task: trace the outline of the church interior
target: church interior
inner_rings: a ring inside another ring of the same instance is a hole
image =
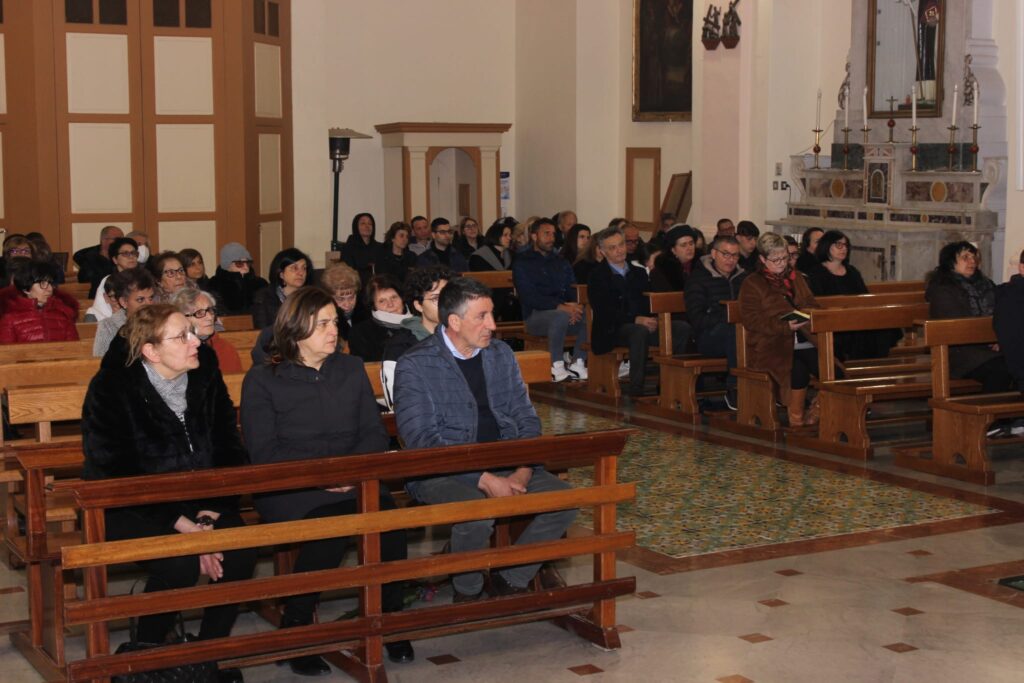
[[[562,575],[562,586],[496,599],[493,613],[456,610],[420,623],[381,616],[381,579],[359,568],[380,561],[381,512],[372,506],[348,532],[365,540],[342,566],[374,589],[346,577],[319,605],[317,641],[263,644],[274,628],[256,597],[246,600],[230,638],[243,639],[226,659],[251,682],[306,680],[278,664],[286,645],[308,655],[352,650],[354,657],[329,658],[332,677],[368,681],[618,681],[751,683],[1020,681],[1024,676],[1024,551],[1024,406],[1019,391],[990,392],[952,373],[957,345],[981,343],[999,352],[990,310],[977,314],[985,325],[932,319],[924,289],[949,243],[969,243],[978,269],[998,287],[1024,274],[1024,0],[220,0],[0,0],[0,227],[7,235],[37,231],[64,257],[94,245],[103,226],[147,233],[150,253],[196,249],[210,272],[228,243],[242,244],[256,273],[267,279],[276,253],[295,246],[319,269],[331,266],[363,211],[375,220],[376,240],[395,222],[473,217],[480,227],[571,214],[593,232],[624,220],[648,243],[677,223],[694,227],[713,250],[723,220],[799,240],[809,228],[841,232],[868,299],[832,292],[810,319],[821,363],[804,426],[766,370],[749,363],[740,306],[727,306],[739,359],[674,353],[671,332],[653,344],[641,395],[628,395],[625,349],[589,357],[589,380],[550,382],[547,347],[518,322],[498,321],[495,334],[544,366],[531,374],[517,356],[544,437],[621,439],[618,452],[544,453],[579,496],[580,513],[562,541],[572,553],[535,558]],[[4,563],[0,563],[0,670],[4,681],[110,680],[105,657],[130,636],[119,605],[145,605],[129,566],[108,570],[101,555],[104,497],[80,486],[84,380],[71,375],[76,355],[6,355],[0,343],[0,383],[5,413],[23,437],[3,439]],[[453,520],[420,504],[407,508],[410,571],[447,554]],[[408,582],[404,616],[449,605],[455,591],[445,572]],[[879,336],[895,328],[900,338],[870,363],[831,350],[842,335]],[[650,298],[661,332],[686,314],[682,290]],[[270,598],[281,595],[281,552],[267,548],[255,569]],[[381,661],[381,647],[410,633],[415,661]],[[186,630],[193,631],[213,589],[193,599],[182,591]],[[218,333],[254,345],[256,326],[247,324]],[[39,417],[17,421],[18,389],[25,393]],[[516,523],[500,526],[488,567],[501,567],[501,538]],[[243,374],[224,375],[228,391],[241,391]],[[55,407],[68,394],[75,420]],[[375,491],[379,480],[366,474],[361,491]]]

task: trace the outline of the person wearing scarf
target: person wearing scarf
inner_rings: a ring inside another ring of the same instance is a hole
[[[767,372],[777,385],[780,400],[787,405],[789,424],[794,427],[817,424],[818,418],[817,398],[809,410],[805,411],[807,391],[812,376],[818,376],[817,354],[813,336],[806,331],[807,322],[783,321],[780,317],[794,310],[806,310],[819,307],[803,275],[790,267],[787,246],[783,236],[765,232],[757,239],[758,269],[743,281],[738,298],[746,336],[747,365],[751,370]]]
[[[396,279],[387,274],[371,277],[365,289],[365,302],[372,312],[370,318],[355,325],[350,332],[348,341],[350,354],[362,358],[364,362],[382,362],[384,349],[388,341],[403,328],[402,323],[413,316],[407,313],[400,293],[401,286]]]
[[[991,316],[995,307],[995,285],[979,268],[979,254],[977,248],[967,241],[958,241],[944,246],[940,251],[938,266],[928,275],[925,297],[929,304],[929,317],[938,319]],[[969,378],[980,382],[984,393],[1004,392],[1013,388],[1013,379],[1008,369],[1005,358],[997,345],[973,344],[949,347],[950,374],[954,378]]]

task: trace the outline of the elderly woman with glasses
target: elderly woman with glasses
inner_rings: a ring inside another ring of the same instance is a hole
[[[390,339],[403,329],[402,323],[412,316],[407,312],[401,293],[401,285],[392,277],[383,275],[372,277],[365,287],[365,303],[371,311],[371,317],[355,325],[349,335],[349,353],[359,357],[365,362],[379,362],[383,360],[384,349]]]
[[[152,257],[146,262],[146,266],[150,271],[156,281],[156,298],[159,302],[166,303],[180,290],[189,284],[186,274],[186,270],[181,258],[176,252],[164,251]]]
[[[192,322],[170,304],[153,304],[134,313],[120,331],[128,349],[125,362],[104,364],[89,385],[82,411],[82,431],[86,480],[189,471],[247,464],[248,456],[242,445],[233,404],[211,351],[202,346]],[[237,498],[198,498],[194,500],[112,509],[105,512],[106,540],[111,541],[184,533],[199,533],[243,526]],[[203,574],[216,584],[251,578],[256,560],[256,549],[245,549],[153,560],[140,563],[147,576],[146,593],[194,586]],[[228,636],[236,619],[237,605],[211,606],[204,611],[198,637],[202,640]],[[175,625],[175,613],[145,615],[138,619],[137,641],[163,644]],[[221,672],[219,681],[242,681],[239,671]]]
[[[765,233],[757,238],[758,269],[744,280],[738,297],[746,338],[747,366],[752,370],[767,372],[777,385],[780,398],[788,406],[788,418],[791,426],[816,425],[818,417],[817,402],[813,403],[810,410],[805,412],[807,390],[812,376],[818,376],[817,354],[814,337],[806,331],[807,320],[786,319],[794,310],[805,311],[819,307],[803,276],[791,266],[785,239],[779,234]]]
[[[3,314],[0,318],[0,343],[5,344],[33,342],[72,341],[79,339],[75,324],[78,313],[77,302],[72,298],[58,293],[54,283],[55,273],[51,263],[16,258],[12,263],[12,285],[4,290],[2,305]]]
[[[214,296],[195,287],[186,287],[175,294],[170,301],[194,326],[201,342],[215,352],[221,372],[225,374],[242,372],[243,370],[239,355],[235,347],[217,334],[216,326],[218,313]]]

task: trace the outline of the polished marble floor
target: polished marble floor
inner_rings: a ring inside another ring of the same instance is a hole
[[[874,524],[833,535],[768,540],[754,545],[717,545],[703,550],[677,549],[677,556],[652,551],[618,562],[619,574],[637,576],[637,595],[618,601],[618,620],[623,626],[622,650],[604,652],[551,625],[542,623],[416,642],[417,661],[406,665],[388,665],[390,681],[622,681],[825,682],[840,681],[891,682],[1024,681],[1024,601],[994,583],[1002,574],[1024,574],[1024,490],[1016,462],[1008,459],[998,465],[1011,473],[1006,482],[986,489],[899,471],[884,452],[869,466],[740,441],[733,436],[643,423],[653,441],[642,449],[644,455],[686,453],[695,460],[748,459],[770,472],[780,465],[798,466],[785,481],[814,492],[823,481],[840,482],[859,496],[881,494],[907,514],[899,525]],[[0,568],[0,622],[25,617],[25,599],[21,574]],[[580,432],[627,418],[551,410],[539,406],[549,425]],[[21,683],[41,680],[5,640],[0,645],[0,680]],[[248,668],[245,679],[251,682],[303,680],[277,666]],[[590,578],[590,562],[583,558],[561,568],[570,581]],[[413,553],[437,549],[445,539],[440,533],[417,540]],[[256,616],[243,613],[236,630],[247,632],[266,628]],[[718,489],[750,492],[750,479],[724,479]],[[324,610],[327,619],[352,606],[339,600]],[[80,639],[72,638],[70,657],[81,656]],[[782,494],[776,504],[758,509],[780,508],[788,499]],[[736,471],[718,462],[714,472]],[[447,600],[449,589],[444,588],[435,600]],[[834,497],[815,502],[825,508]]]

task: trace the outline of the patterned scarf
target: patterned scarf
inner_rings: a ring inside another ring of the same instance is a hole
[[[762,268],[761,273],[767,282],[774,288],[781,289],[784,297],[792,303],[794,295],[796,273],[795,269],[787,267],[786,271],[780,274],[771,273],[767,268]]]
[[[957,273],[953,274],[957,283],[966,293],[973,316],[979,317],[992,315],[994,310],[994,284],[977,270],[971,278],[967,278]]]

